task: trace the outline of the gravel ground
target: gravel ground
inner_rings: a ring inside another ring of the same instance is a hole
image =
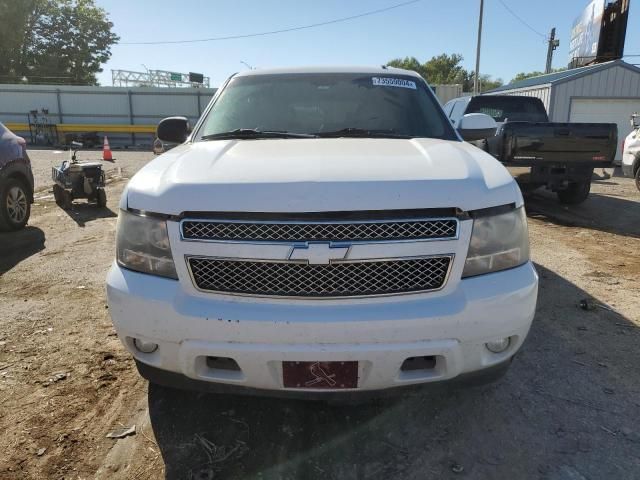
[[[79,202],[69,213],[58,209],[47,190],[48,169],[61,154],[36,150],[32,153],[39,191],[29,227],[20,233],[0,234],[0,435],[0,479],[62,478],[149,479],[277,478],[282,479],[517,479],[582,480],[640,478],[640,288],[640,194],[629,179],[615,177],[594,183],[592,197],[580,207],[561,207],[550,194],[541,193],[527,198],[533,259],[541,276],[538,308],[530,336],[505,377],[493,385],[463,389],[436,387],[424,395],[350,406],[181,392],[148,385],[138,377],[132,362],[115,335],[105,307],[104,278],[112,258],[118,197],[127,181],[112,170],[108,191],[108,208],[100,210]],[[153,156],[146,153],[116,152],[116,166],[122,166],[125,178]],[[107,432],[136,424],[137,434],[118,441],[106,438]],[[586,297],[616,309],[585,311],[577,306]]]

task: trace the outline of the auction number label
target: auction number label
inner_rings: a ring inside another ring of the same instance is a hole
[[[382,86],[403,88],[416,89],[416,82],[399,78],[387,77],[372,77],[372,81],[373,85],[378,86]]]

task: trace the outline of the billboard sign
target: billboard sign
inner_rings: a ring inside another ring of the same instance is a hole
[[[606,0],[592,0],[587,6],[579,17],[574,21],[571,32],[571,38],[569,48],[569,63],[570,67],[579,67],[593,62],[597,57],[603,20],[603,16]]]

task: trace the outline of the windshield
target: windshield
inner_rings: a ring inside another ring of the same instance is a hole
[[[472,98],[467,108],[465,113],[482,113],[491,116],[496,122],[515,121],[542,122],[547,122],[548,118],[544,106],[540,100],[536,98],[517,96],[488,96],[479,96]]]
[[[195,139],[212,138],[230,132],[246,134],[250,129],[259,132],[284,132],[301,135],[322,136],[357,136],[424,137],[459,140],[442,112],[439,104],[425,85],[414,77],[391,74],[387,76],[359,74],[347,74],[274,74],[236,77],[229,82],[207,115]],[[257,138],[252,134],[241,138]]]

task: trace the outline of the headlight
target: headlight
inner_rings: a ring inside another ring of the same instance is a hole
[[[462,276],[463,278],[512,268],[526,263],[529,259],[529,242],[526,218],[524,206],[505,213],[491,216],[481,217],[474,219],[473,229],[469,248]]]
[[[145,273],[176,279],[177,275],[171,252],[165,219],[138,215],[120,209],[117,225],[116,242],[116,256],[118,264],[125,268]]]

